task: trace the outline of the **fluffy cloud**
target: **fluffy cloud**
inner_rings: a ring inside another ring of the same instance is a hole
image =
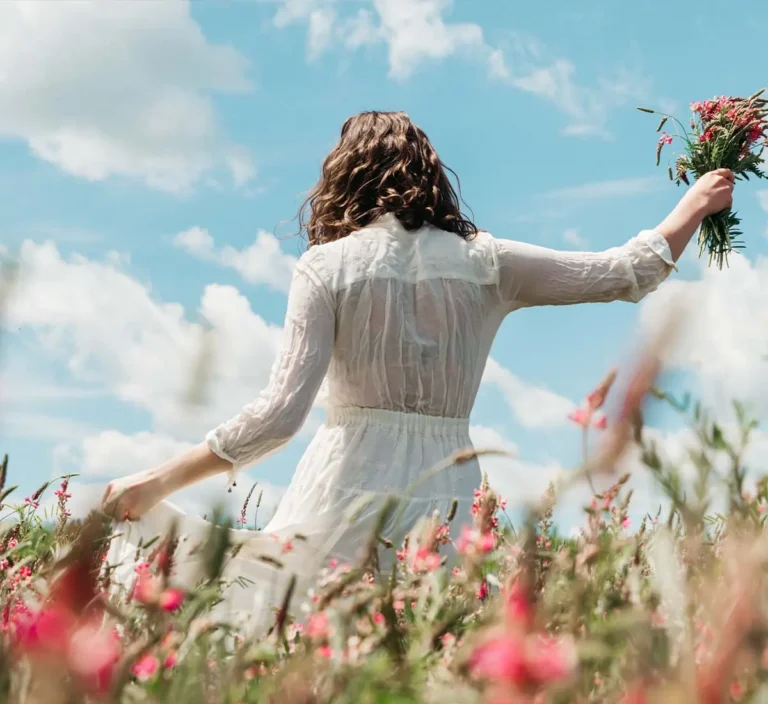
[[[440,60],[467,50],[478,51],[484,56],[487,52],[482,30],[476,23],[448,23],[442,15],[452,6],[451,0],[373,0],[373,11],[363,8],[351,17],[339,18],[333,10],[329,0],[284,0],[275,15],[274,24],[280,28],[299,20],[308,22],[308,57],[315,58],[331,45],[334,35],[349,49],[356,49],[364,45],[385,44],[388,50],[390,77],[404,80],[425,61]]]
[[[536,428],[564,424],[568,414],[574,409],[574,402],[543,387],[537,386],[524,381],[490,357],[483,376],[483,383],[496,386],[502,393],[516,421],[526,428]]]
[[[211,96],[215,92],[239,92],[249,89],[245,59],[231,47],[209,44],[190,15],[188,0],[158,3],[130,2],[89,2],[43,3],[7,1],[0,3],[0,136],[25,140],[35,155],[76,176],[95,181],[117,176],[140,179],[153,187],[176,192],[190,188],[212,169],[227,169],[238,186],[253,176],[253,168],[244,149],[228,145],[220,135]]]
[[[203,260],[214,262],[221,266],[235,270],[249,283],[263,284],[282,292],[288,291],[296,258],[283,252],[276,237],[264,231],[258,233],[255,242],[245,249],[239,250],[227,245],[217,250],[213,238],[207,230],[198,227],[194,227],[176,235],[174,245]]]
[[[121,476],[147,469],[191,448],[193,444],[176,440],[168,435],[151,433],[146,431],[131,435],[127,435],[115,430],[108,430],[86,437],[83,441],[82,473],[99,476]]]
[[[569,207],[578,202],[612,199],[637,196],[651,192],[658,188],[659,180],[652,176],[649,177],[633,177],[585,183],[575,186],[560,188],[544,193],[540,196],[548,200],[567,203]]]
[[[584,85],[576,79],[576,68],[570,60],[551,56],[545,47],[535,39],[516,35],[506,53],[498,48],[490,52],[488,60],[491,77],[549,101],[570,120],[562,132],[566,135],[577,136],[605,136],[606,124],[611,110],[625,105],[632,101],[646,99],[650,92],[652,82],[638,71],[619,67],[612,75],[601,77],[595,85]]]
[[[509,456],[484,456],[479,459],[481,470],[488,475],[489,483],[501,495],[508,499],[509,505],[520,504],[537,499],[545,492],[549,483],[564,469],[555,459],[538,464],[521,458],[517,445],[495,429],[484,426],[471,426],[470,436],[475,447],[479,450],[490,450],[506,452]]]
[[[668,360],[670,366],[692,372],[697,382],[695,389],[706,405],[727,417],[733,400],[746,401],[763,419],[768,411],[768,285],[768,259],[759,256],[753,263],[744,256],[732,255],[729,267],[721,271],[706,266],[706,258],[700,261],[701,279],[689,282],[674,278],[664,283],[656,293],[645,301],[641,310],[641,322],[645,329],[657,325],[674,302],[685,300],[689,305],[677,343]]]
[[[374,0],[374,6],[380,18],[380,35],[388,45],[390,74],[394,78],[406,78],[424,60],[440,60],[463,50],[484,48],[483,31],[478,25],[471,23],[446,23],[442,15],[451,5],[450,0]]]
[[[589,84],[577,81],[575,65],[568,59],[552,56],[540,42],[529,37],[514,35],[510,46],[503,50],[486,43],[482,27],[474,23],[449,22],[445,17],[452,7],[452,0],[372,0],[371,7],[360,8],[355,15],[338,16],[333,0],[282,0],[274,19],[275,26],[284,27],[299,20],[308,24],[307,53],[311,60],[335,44],[352,51],[364,46],[384,44],[388,51],[390,77],[399,80],[406,79],[424,62],[441,60],[457,54],[467,54],[487,64],[491,78],[549,101],[569,119],[562,133],[577,136],[607,136],[606,125],[611,111],[632,101],[646,99],[650,92],[650,80],[638,71],[622,68]]]
[[[5,319],[8,326],[32,331],[51,354],[63,357],[76,378],[104,385],[116,398],[133,404],[149,412],[156,430],[184,438],[198,439],[201,433],[234,414],[240,406],[254,397],[266,384],[282,331],[253,312],[247,299],[232,286],[208,285],[202,294],[199,311],[202,322],[189,321],[181,304],[157,302],[146,286],[122,270],[115,259],[99,262],[76,255],[66,261],[53,244],[23,243],[20,254],[22,276],[8,306]],[[207,393],[206,403],[194,407],[182,402],[202,379]]]
[[[580,249],[586,249],[588,245],[587,239],[584,236],[577,228],[568,228],[562,233],[563,240],[569,248],[570,247]]]

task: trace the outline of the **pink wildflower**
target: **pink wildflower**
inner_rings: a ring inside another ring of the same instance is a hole
[[[153,604],[157,602],[160,596],[160,579],[151,573],[148,564],[144,563],[136,567],[137,574],[132,593],[133,599],[144,604]]]
[[[534,616],[534,610],[528,596],[519,581],[515,580],[506,590],[505,601],[505,611],[507,620],[510,625],[515,625],[520,624],[527,630],[532,624]]]
[[[114,631],[90,625],[86,625],[74,631],[69,639],[67,654],[67,663],[71,672],[79,677],[82,683],[92,690],[99,692],[105,692],[109,689],[114,671],[120,657],[120,649],[119,640]]]
[[[329,631],[329,619],[326,613],[321,612],[310,615],[307,625],[307,635],[313,639],[321,639],[327,636]]]
[[[476,595],[477,599],[484,600],[488,597],[489,591],[487,583],[485,580],[483,580],[477,590]]]
[[[576,424],[586,428],[590,424],[591,414],[587,408],[578,407],[568,415],[568,419]]]
[[[496,545],[496,539],[492,532],[482,533],[467,526],[463,526],[461,534],[456,546],[458,553],[464,555],[469,555],[477,553],[487,553],[492,551]]]
[[[507,683],[523,688],[541,686],[564,680],[572,674],[576,666],[575,651],[570,643],[564,640],[538,635],[521,639],[510,635],[503,635],[490,640],[475,650],[470,661],[470,666],[474,675],[488,680]]]
[[[576,654],[575,649],[571,641],[566,639],[559,639],[548,636],[541,635],[532,640],[528,640],[527,661],[530,674],[534,681],[545,683],[560,681],[568,678],[574,670],[576,665]]]
[[[524,650],[520,641],[505,636],[493,639],[476,649],[471,657],[470,666],[474,675],[485,679],[499,681],[505,681],[517,684],[525,684],[527,677]]]
[[[184,600],[184,594],[180,589],[174,588],[168,588],[159,596],[158,604],[163,611],[172,612],[178,610],[181,606]]]
[[[156,657],[150,653],[146,653],[139,658],[134,664],[131,669],[131,671],[137,678],[140,682],[145,682],[152,678],[159,668],[159,663]]]
[[[630,528],[631,522],[629,517],[625,516],[622,520],[621,523],[621,527],[626,530]]]

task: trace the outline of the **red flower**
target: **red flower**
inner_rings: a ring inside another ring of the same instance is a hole
[[[488,597],[489,591],[487,581],[483,580],[477,590],[476,595],[477,599],[484,600]]]
[[[131,671],[141,682],[145,682],[152,678],[159,668],[159,663],[156,657],[149,653],[144,653],[134,664],[131,669]]]
[[[527,668],[524,650],[520,641],[506,636],[502,636],[489,641],[475,650],[471,657],[470,667],[474,675],[485,679],[497,681],[505,681],[517,684],[526,684],[528,677]]]
[[[168,588],[159,596],[158,604],[163,611],[172,612],[180,608],[184,600],[184,593],[180,590],[176,588]]]
[[[47,608],[34,613],[30,612],[23,615],[15,620],[15,639],[17,646],[27,653],[34,654],[40,652],[53,652],[60,653],[65,650],[70,632],[74,623],[74,619],[66,610],[54,608]]]

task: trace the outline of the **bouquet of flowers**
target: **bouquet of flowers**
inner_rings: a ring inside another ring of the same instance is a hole
[[[737,179],[748,179],[750,174],[759,178],[768,178],[761,168],[763,150],[768,144],[768,101],[761,97],[764,89],[748,98],[720,97],[691,104],[690,131],[675,117],[647,108],[637,108],[643,112],[661,115],[661,120],[656,131],[661,133],[656,149],[656,164],[660,163],[663,148],[677,139],[684,143],[684,150],[668,168],[670,180],[689,185],[689,174],[696,178],[716,169],[727,168],[734,172]],[[739,228],[741,221],[737,214],[729,209],[705,218],[699,232],[699,255],[708,249],[711,263],[714,259],[720,270],[730,251],[744,247],[739,240],[742,233]],[[670,120],[677,126],[671,135],[662,131]]]

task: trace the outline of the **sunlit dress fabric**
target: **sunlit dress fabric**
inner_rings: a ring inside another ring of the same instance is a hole
[[[396,498],[397,508],[384,525],[384,534],[397,543],[419,519],[437,511],[443,516],[457,498],[460,515],[467,515],[481,477],[476,460],[435,472],[428,471],[457,450],[470,447],[469,420],[495,333],[507,314],[523,307],[617,301],[637,302],[656,288],[675,266],[666,239],[654,230],[643,231],[621,246],[599,252],[558,251],[480,233],[470,240],[428,226],[409,233],[393,215],[386,215],[371,225],[335,242],[312,247],[297,261],[289,293],[282,349],[275,362],[267,389],[235,416],[207,434],[211,451],[233,464],[233,474],[279,450],[300,430],[323,384],[327,417],[307,448],[272,519],[261,532],[233,530],[233,540],[243,544],[239,554],[228,562],[225,574],[232,579],[245,578],[249,585],[229,588],[226,608],[263,627],[291,574],[298,578],[297,594],[305,595],[319,570],[331,557],[351,563],[359,555],[388,496]],[[186,516],[169,502],[163,502],[140,521],[126,526],[125,534],[112,545],[111,560],[121,563],[117,575],[129,582],[132,574],[131,556],[140,537],[146,540],[177,519],[190,547],[208,528],[200,517]],[[199,557],[179,557],[180,579],[191,579]],[[261,559],[265,554],[282,562],[282,571]]]

